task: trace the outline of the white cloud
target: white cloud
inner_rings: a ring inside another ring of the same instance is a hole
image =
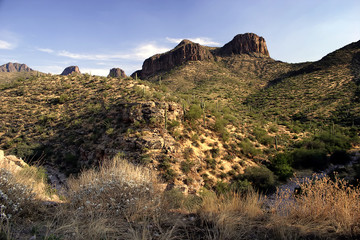
[[[220,46],[220,43],[212,41],[211,38],[203,37],[198,37],[196,38],[184,38],[193,42],[198,43],[202,45],[219,46]],[[179,43],[184,39],[178,38],[174,38],[166,37],[166,40],[172,43]]]
[[[41,72],[46,73],[60,74],[60,73],[65,69],[57,65],[48,65],[46,66],[33,66],[33,69],[35,69]]]
[[[72,59],[81,60],[87,60],[106,61],[110,61],[122,59],[133,60],[143,60],[156,54],[165,52],[169,50],[169,48],[158,46],[155,44],[150,43],[148,44],[143,44],[138,46],[128,53],[120,54],[119,53],[115,54],[90,54],[76,53],[70,52],[65,50],[59,51],[56,53],[58,56],[67,57]],[[53,52],[48,52],[51,53]]]
[[[92,68],[80,68],[80,72],[83,73],[88,73],[90,74],[91,72],[91,75],[106,76],[109,74],[110,69],[106,69]]]
[[[15,48],[15,45],[3,40],[0,40],[0,49],[10,50]]]
[[[47,48],[37,48],[37,50],[42,52],[49,53],[53,53],[54,51],[54,50]]]
[[[117,59],[127,59],[131,58],[130,55],[126,54],[86,54],[74,53],[64,50],[60,51],[58,51],[57,54],[59,56],[67,57],[72,59],[81,60],[96,60],[105,61]]]
[[[158,45],[153,44],[149,43],[151,44],[145,44],[141,45],[134,50],[134,54],[136,59],[145,59],[150,57],[156,54],[163,53],[170,50],[169,48],[157,46]]]

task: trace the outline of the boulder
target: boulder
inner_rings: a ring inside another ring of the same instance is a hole
[[[63,75],[77,74],[81,74],[81,73],[78,66],[70,66],[66,68],[65,68],[63,72],[60,74]]]

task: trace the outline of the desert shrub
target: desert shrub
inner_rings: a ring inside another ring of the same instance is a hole
[[[278,154],[271,159],[271,164],[270,169],[278,176],[280,180],[284,181],[286,180],[293,175],[293,170],[291,166],[293,160],[291,154],[281,153],[279,154]]]
[[[273,133],[279,132],[278,131],[279,129],[277,125],[273,124],[272,123],[269,127],[269,131]]]
[[[177,209],[182,207],[184,202],[185,198],[184,194],[180,191],[180,189],[175,188],[164,192],[164,199],[165,201],[169,206],[171,208]]]
[[[217,158],[219,156],[220,150],[220,149],[216,147],[212,147],[214,148],[210,149],[211,156],[214,158]]]
[[[239,144],[239,146],[241,149],[242,153],[249,156],[254,156],[252,157],[259,155],[261,152],[261,150],[254,147],[250,140],[246,138]]]
[[[189,159],[194,153],[194,151],[192,147],[188,147],[184,149],[183,156],[185,159]]]
[[[266,145],[271,145],[269,144],[273,143],[273,138],[269,136],[265,130],[260,128],[254,128],[253,131],[253,133],[256,138],[261,144]]]
[[[58,99],[58,101],[61,105],[62,104],[70,100],[70,99],[69,95],[64,93],[65,94],[61,94]]]
[[[191,105],[190,110],[186,112],[185,117],[187,120],[191,121],[196,120],[200,118],[201,118],[202,112],[202,110],[200,106],[195,104],[193,105]]]
[[[23,216],[24,214],[28,215],[32,210],[31,206],[33,206],[35,202],[35,195],[30,187],[23,184],[19,183],[14,175],[9,171],[0,167],[0,212],[3,218],[9,219],[15,216]]]
[[[180,164],[180,169],[181,169],[183,173],[188,174],[191,170],[191,169],[194,165],[194,163],[193,162],[189,160],[184,160],[186,161],[182,161]]]
[[[134,214],[134,211],[140,208],[143,211],[148,211],[161,200],[156,195],[156,179],[150,171],[142,167],[133,165],[125,160],[116,157],[112,161],[108,161],[103,163],[98,170],[90,169],[82,172],[78,178],[71,178],[68,180],[69,192],[68,190],[70,208],[72,208],[75,214],[81,216],[84,211],[109,216],[118,216],[124,214]]]
[[[311,168],[315,170],[320,170],[326,168],[328,165],[328,160],[326,156],[326,152],[324,150],[314,149],[306,149],[300,148],[302,149],[297,149],[292,152],[292,158],[293,160],[292,165],[293,167],[298,169]]]
[[[244,180],[246,179],[247,180],[252,183],[252,186],[256,189],[263,192],[270,191],[272,191],[274,187],[275,183],[275,178],[273,172],[271,171],[267,168],[263,166],[261,167],[250,167],[245,169],[243,176]]]
[[[219,133],[223,141],[227,141],[229,138],[229,133],[226,128],[226,126],[228,123],[228,121],[227,120],[223,118],[217,117],[214,126],[214,130]]]
[[[350,149],[351,145],[350,138],[342,134],[338,133],[334,134],[334,133],[325,132],[315,137],[315,140],[318,139],[325,143],[325,147],[328,153],[331,153],[337,150],[346,150]]]
[[[215,192],[218,194],[225,194],[229,192],[231,188],[230,189],[230,184],[226,182],[220,181],[218,181],[213,188],[214,188]]]
[[[167,124],[167,129],[168,131],[172,131],[181,124],[179,123],[181,122],[174,120],[170,121],[168,121]]]
[[[300,143],[299,147],[304,147],[308,149],[323,149],[328,153],[332,153],[336,151],[347,150],[351,148],[351,144],[352,140],[351,138],[343,134],[339,133],[324,132],[317,135],[311,139],[305,140],[301,143]]]
[[[237,180],[233,182],[232,182],[230,187],[231,191],[236,192],[234,193],[244,194],[254,190],[253,189],[251,183],[246,179],[244,180]]]
[[[207,166],[213,169],[215,169],[217,164],[216,160],[212,158],[206,158],[205,161],[207,164]]]

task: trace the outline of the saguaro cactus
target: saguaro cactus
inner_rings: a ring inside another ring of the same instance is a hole
[[[164,127],[166,131],[167,127],[167,124],[168,118],[167,114],[168,106],[166,103],[165,105],[164,120]]]
[[[206,120],[205,107],[206,107],[205,102],[203,99],[201,102],[201,107],[203,111],[203,123],[205,127],[206,125]]]

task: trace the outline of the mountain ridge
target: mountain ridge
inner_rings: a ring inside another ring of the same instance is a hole
[[[174,49],[162,54],[157,54],[145,60],[143,64],[142,69],[135,72],[131,75],[133,78],[138,77],[145,79],[161,72],[168,71],[185,63],[191,61],[215,61],[220,57],[235,55],[247,54],[265,58],[270,57],[266,44],[265,39],[253,33],[237,34],[232,40],[220,48],[209,47],[201,45],[185,39],[180,42]]]
[[[33,72],[34,70],[30,68],[25,64],[15,63],[10,62],[0,66],[0,72]]]

